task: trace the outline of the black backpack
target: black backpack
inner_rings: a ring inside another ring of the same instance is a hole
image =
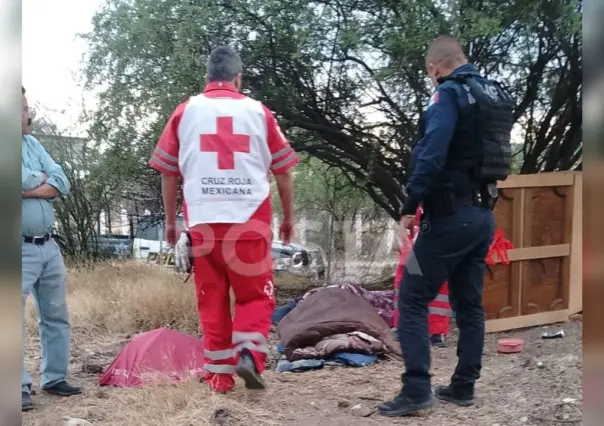
[[[452,80],[462,84],[468,93],[475,101],[475,105],[479,114],[477,134],[477,138],[480,142],[481,148],[474,170],[475,177],[480,181],[490,183],[497,181],[504,181],[511,172],[511,159],[512,155],[511,142],[511,134],[514,123],[514,115],[515,103],[509,92],[498,81],[488,80],[484,87],[478,82],[473,74],[460,73],[446,77],[439,81]],[[486,87],[489,93],[485,92]]]

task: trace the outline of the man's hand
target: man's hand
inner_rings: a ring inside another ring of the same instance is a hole
[[[293,178],[290,170],[274,175],[277,184],[282,206],[284,220],[281,222],[279,233],[279,238],[286,243],[290,242],[293,226],[293,222],[291,218],[293,217]]]
[[[409,233],[406,231],[412,231],[415,217],[412,215],[406,215],[401,217],[400,224],[401,235],[406,235]]]
[[[293,220],[289,219],[290,220],[287,219],[282,221],[280,226],[279,233],[279,237],[284,243],[288,244],[290,241],[292,235],[293,229]]]
[[[47,182],[48,178],[47,174],[43,172],[39,172],[41,173],[42,181],[43,184]]]
[[[176,224],[166,222],[165,229],[165,238],[168,243],[170,247],[174,247],[178,238],[183,230],[179,228]]]
[[[162,194],[165,216],[165,233],[166,240],[171,247],[173,248],[180,234],[181,230],[177,229],[176,222],[176,216],[177,196],[179,180],[178,176],[170,176],[162,174],[161,180],[162,184]]]
[[[22,194],[22,198],[28,198],[49,199],[53,199],[57,197],[59,193],[57,189],[51,185],[43,182],[40,186]]]
[[[413,226],[415,217],[411,215],[401,216],[400,225],[400,232],[401,242],[404,247],[411,248],[412,245],[410,235],[410,231],[412,231]]]

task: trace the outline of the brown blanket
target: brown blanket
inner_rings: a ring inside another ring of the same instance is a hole
[[[278,331],[286,358],[291,361],[296,358],[293,354],[293,350],[314,346],[326,337],[338,334],[344,334],[356,331],[365,333],[381,341],[389,352],[400,357],[400,347],[387,324],[379,315],[370,303],[358,295],[339,288],[326,288],[311,295],[285,316],[278,325]]]
[[[384,344],[380,341],[362,332],[356,331],[345,334],[338,334],[326,337],[314,346],[310,346],[305,348],[295,349],[290,356],[295,360],[302,359],[325,359],[340,352],[346,352],[366,354],[384,354]]]

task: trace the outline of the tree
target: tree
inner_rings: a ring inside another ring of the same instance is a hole
[[[383,221],[379,225],[380,219],[385,219],[384,211],[376,205],[366,192],[353,185],[348,176],[338,168],[327,164],[316,158],[303,154],[301,163],[294,169],[294,212],[297,219],[305,218],[307,239],[330,252],[333,247],[337,254],[344,252],[346,245],[346,235],[352,232],[356,223],[356,219],[360,219],[365,225],[372,224],[379,229],[368,229],[367,233],[382,234],[383,228]],[[273,190],[273,204],[275,212],[280,213],[281,209],[278,191]]]
[[[314,157],[303,154],[300,164],[294,170],[294,210],[297,215],[314,215],[324,213],[334,217],[336,221],[354,221],[358,216],[364,220],[376,219],[381,213],[366,193],[353,185],[346,174],[336,167],[329,165]],[[281,211],[277,191],[273,191],[273,203],[277,212]]]
[[[65,255],[71,257],[80,257],[89,254],[92,245],[99,214],[103,208],[100,195],[102,190],[86,172],[93,164],[92,156],[86,146],[86,141],[80,138],[73,138],[61,136],[61,132],[55,124],[38,111],[37,117],[32,122],[32,134],[38,138],[56,162],[61,165],[66,176],[71,184],[71,194],[67,197],[62,197],[54,203],[55,214],[58,226],[60,244]]]
[[[108,220],[122,200],[121,194],[125,186],[118,173],[116,176],[113,166],[114,158],[110,155],[105,155],[98,145],[84,138],[66,136],[67,131],[59,128],[48,117],[43,107],[38,107],[32,125],[32,133],[43,145],[57,163],[61,165],[64,172],[71,185],[71,195],[56,200],[54,207],[57,226],[58,240],[65,255],[70,258],[81,261],[98,259],[106,255],[99,251],[98,240],[102,212]]]
[[[339,169],[353,185],[363,190],[394,219],[398,216],[409,156],[409,147],[416,137],[417,119],[432,92],[424,76],[424,55],[429,42],[439,35],[454,32],[464,43],[470,60],[486,75],[503,80],[518,100],[515,115],[523,140],[521,173],[579,168],[582,160],[581,0],[459,0],[452,2],[429,0],[295,0],[202,0],[183,2],[175,0],[106,0],[105,6],[93,18],[93,30],[84,36],[90,47],[86,70],[88,87],[102,87],[91,133],[93,139],[105,142],[131,160],[125,160],[133,180],[150,179],[145,162],[165,122],[175,106],[200,88],[205,56],[216,46],[229,43],[239,50],[245,63],[245,85],[254,97],[266,103],[275,113],[297,149]]]

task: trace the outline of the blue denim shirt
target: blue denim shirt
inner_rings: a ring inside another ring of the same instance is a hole
[[[46,183],[57,189],[61,194],[66,195],[70,193],[70,184],[61,166],[55,162],[37,139],[30,135],[23,135],[22,140],[22,194],[40,186],[43,182],[42,172],[48,176]],[[27,198],[22,200],[22,235],[31,237],[44,235],[52,230],[55,220],[53,205],[54,200],[44,199]]]

